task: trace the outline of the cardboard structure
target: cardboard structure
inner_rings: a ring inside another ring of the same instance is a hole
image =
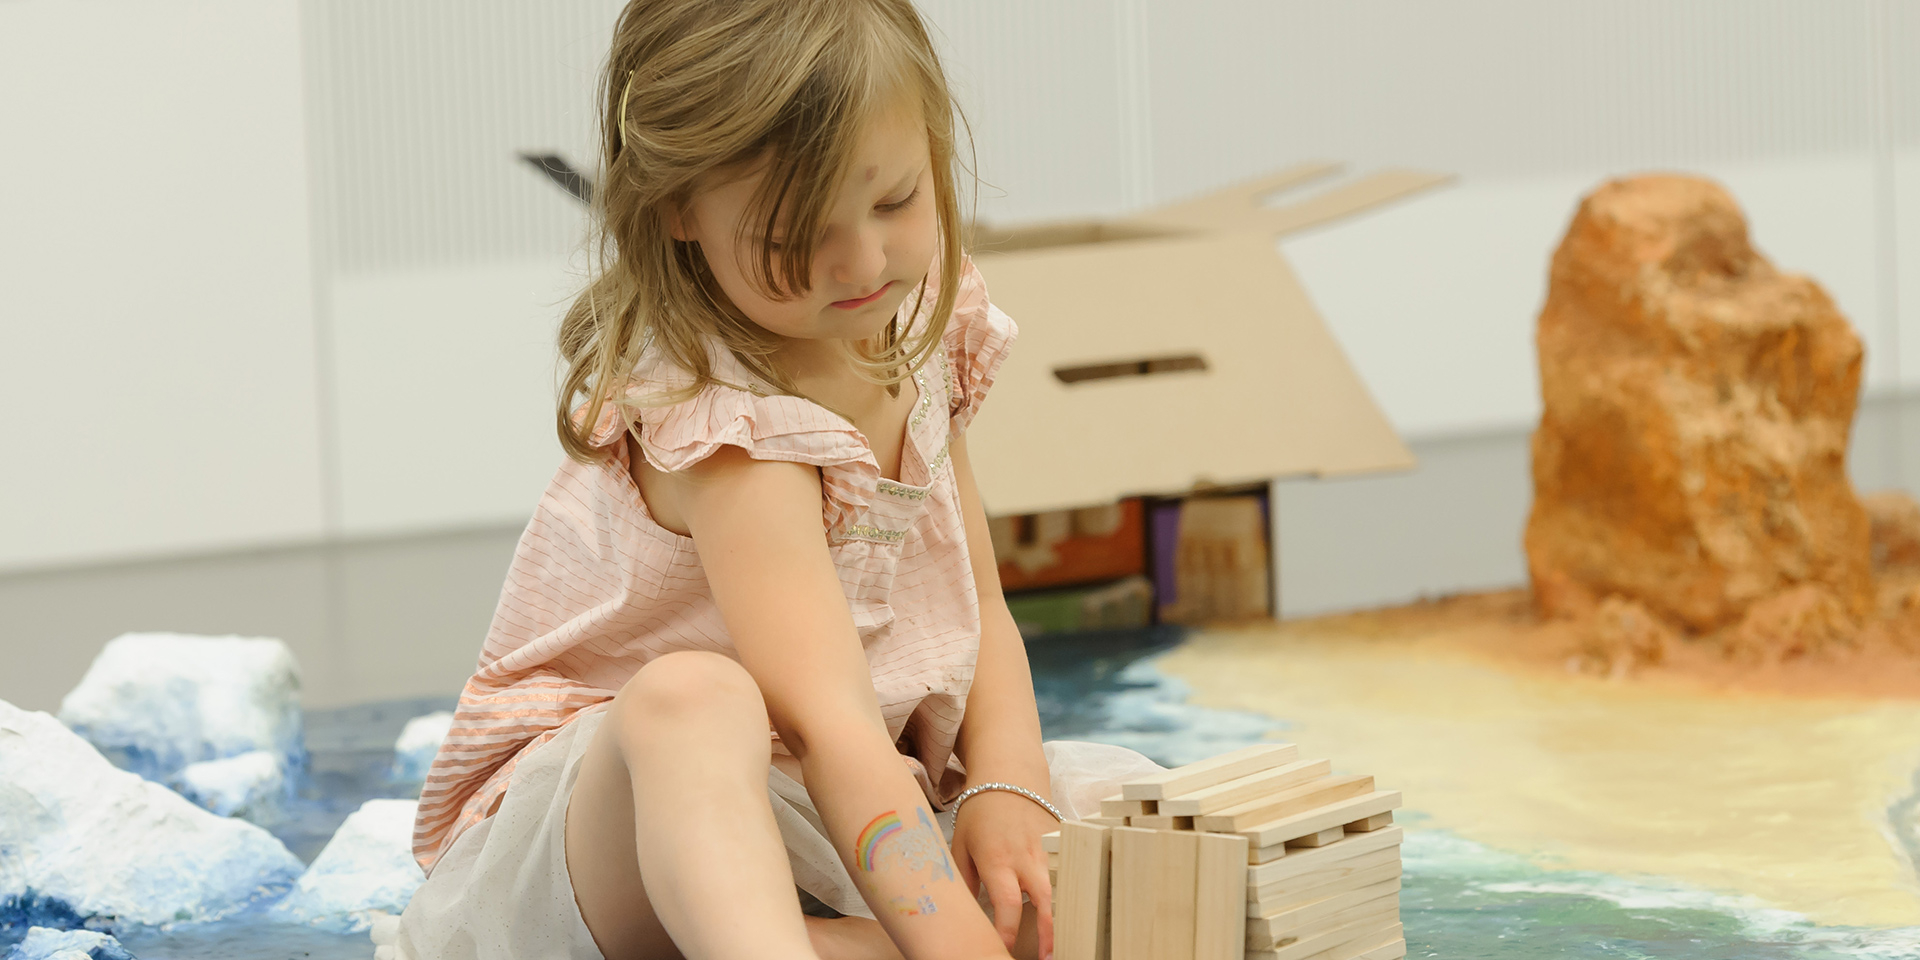
[[[994,515],[1028,514],[1109,503],[1137,494],[1182,494],[1198,486],[1239,484],[1295,475],[1340,475],[1410,468],[1414,460],[1366,391],[1275,245],[1279,236],[1333,222],[1443,183],[1447,176],[1392,169],[1363,176],[1287,205],[1266,206],[1266,197],[1331,176],[1339,167],[1316,162],[1122,220],[1050,224],[1010,230],[975,229],[974,256],[993,300],[1021,325],[1021,339],[995,381],[994,397],[968,432],[984,505]]]
[[[1301,760],[1292,744],[1260,744],[1122,785],[1121,793],[1102,802],[1101,816],[1067,823],[1044,839],[1053,880],[1055,955],[1060,960],[1400,960],[1407,949],[1399,917],[1401,829],[1392,826],[1392,810],[1400,806],[1400,793],[1376,789],[1370,776],[1332,776],[1328,760]]]

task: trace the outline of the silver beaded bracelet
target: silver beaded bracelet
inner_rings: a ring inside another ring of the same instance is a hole
[[[1041,806],[1059,821],[1064,821],[1063,815],[1048,801],[1032,791],[1016,785],[1002,782],[986,782],[969,787],[956,797],[951,805],[956,817],[961,805],[967,800],[982,792],[990,790],[1000,790],[1018,794]]]

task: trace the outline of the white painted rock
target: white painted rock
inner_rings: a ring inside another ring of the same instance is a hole
[[[303,865],[278,839],[254,824],[206,812],[165,787],[113,766],[90,745],[46,713],[24,711],[0,700],[0,906],[48,900],[63,904],[82,920],[97,917],[151,924],[219,919],[236,912],[258,897],[279,895],[300,875]]]
[[[86,930],[60,930],[44,927],[31,927],[25,939],[6,952],[4,960],[136,960],[112,935]]]
[[[290,783],[280,754],[264,750],[257,750],[235,756],[190,764],[173,777],[169,785],[188,800],[213,813],[223,816],[237,816],[259,824],[271,823],[281,815],[290,793]]]
[[[395,759],[390,775],[393,780],[404,783],[423,782],[434,758],[451,727],[454,715],[448,711],[437,711],[409,719],[395,743]]]
[[[376,913],[400,914],[425,877],[412,854],[411,845],[417,801],[377,798],[366,802],[344,822],[296,884],[292,892],[269,910],[276,918],[342,932],[367,932]]]
[[[58,717],[117,765],[162,783],[191,763],[226,758],[260,749],[277,753],[288,771],[304,766],[298,666],[286,644],[275,639],[151,633],[122,635],[107,643],[80,682],[63,700]]]

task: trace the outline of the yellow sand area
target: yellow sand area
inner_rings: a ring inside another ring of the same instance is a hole
[[[1332,757],[1337,772],[1373,773],[1380,787],[1403,790],[1407,809],[1432,817],[1423,823],[1555,867],[1670,878],[1715,891],[1748,894],[1825,924],[1900,926],[1920,924],[1920,885],[1886,818],[1889,804],[1912,791],[1920,762],[1920,702],[1727,693],[1653,679],[1612,680],[1498,661],[1479,652],[1460,624],[1357,633],[1330,622],[1305,621],[1197,634],[1162,660],[1162,669],[1191,683],[1196,705],[1257,711],[1293,722],[1286,735],[1309,757]]]

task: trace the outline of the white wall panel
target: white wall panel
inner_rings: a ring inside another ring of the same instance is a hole
[[[308,0],[315,85],[320,86],[321,190],[331,227],[329,247],[336,268],[345,273],[531,257],[565,256],[582,238],[583,209],[516,156],[520,151],[559,152],[584,171],[597,164],[595,87],[621,3],[608,0]]]
[[[342,276],[332,285],[332,343],[335,360],[335,421],[338,425],[341,533],[367,535],[524,522],[563,456],[553,427],[557,321],[579,282],[562,259],[504,262]]]
[[[1409,437],[1434,437],[1529,427],[1539,416],[1539,391],[1533,339],[1551,258],[1581,198],[1607,179],[1600,171],[1517,178],[1477,178],[1281,243],[1328,323],[1394,425]],[[1724,184],[1746,212],[1756,245],[1782,269],[1807,274],[1826,287],[1876,357],[1888,353],[1874,321],[1880,304],[1874,274],[1871,158],[1860,154],[1707,164],[1696,171]]]
[[[0,234],[0,509],[0,569],[313,537],[322,529],[314,380],[310,229],[298,9],[292,0],[29,0],[0,5]]]
[[[921,0],[919,7],[934,26],[956,94],[973,125],[982,184],[978,204],[981,219],[1006,222],[1112,214],[1127,209],[1140,158],[1129,136],[1130,113],[1126,85],[1134,81],[1123,58],[1137,45],[1122,24],[1121,12],[1132,0]]]
[[[1151,9],[1154,157],[1158,191],[1165,200],[1308,156],[1426,166],[1472,176],[1537,174],[1565,170],[1609,170],[1863,149],[1867,143],[1867,0],[1616,0],[1582,3],[1539,3],[1532,0],[1348,0],[1154,0]]]

